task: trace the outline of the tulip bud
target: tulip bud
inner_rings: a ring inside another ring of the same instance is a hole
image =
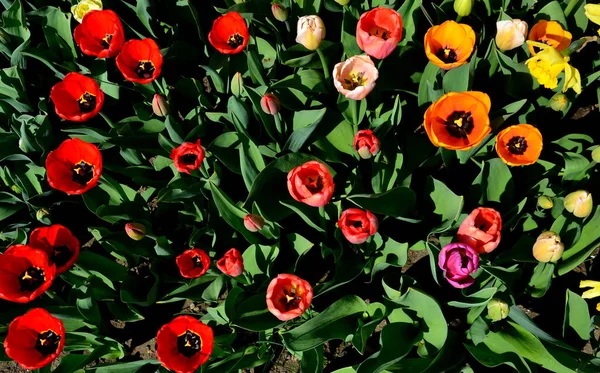
[[[50,213],[48,210],[44,208],[40,208],[36,213],[36,219],[41,222],[44,223],[49,222],[48,219],[49,215],[50,217]]]
[[[539,197],[538,198],[537,203],[539,207],[543,208],[544,209],[551,209],[553,206],[553,201],[549,196],[543,195]]]
[[[592,160],[597,163],[600,163],[600,146],[597,146],[592,152]]]
[[[274,94],[270,93],[269,93],[267,94],[266,94],[262,97],[260,102],[262,110],[267,114],[272,115],[279,113],[280,108],[280,104],[279,100]]]
[[[527,35],[528,27],[527,23],[517,19],[512,20],[505,20],[496,22],[497,32],[495,39],[497,47],[502,51],[506,51],[514,49],[521,46],[525,41]]]
[[[127,223],[125,227],[126,232],[129,237],[134,240],[138,241],[144,238],[146,233],[146,228],[143,224],[139,223]]]
[[[231,91],[234,96],[239,97],[241,96],[244,90],[244,86],[242,74],[240,72],[236,72],[232,78],[231,83]]]
[[[532,249],[534,258],[539,261],[544,263],[551,262],[557,262],[561,258],[564,251],[564,245],[561,241],[560,237],[555,233],[550,231],[546,231],[539,235]]]
[[[569,104],[569,100],[568,98],[565,94],[561,93],[557,93],[550,99],[549,104],[550,108],[555,111],[560,112],[564,110],[567,106]]]
[[[152,101],[152,107],[154,114],[160,117],[164,117],[168,115],[169,113],[169,106],[168,102],[163,95],[155,94]]]
[[[303,45],[306,48],[310,50],[314,50],[318,49],[326,33],[325,26],[321,18],[315,15],[310,16],[303,16],[298,21],[296,42]]]
[[[93,10],[103,10],[103,5],[101,0],[81,0],[78,4],[71,7],[71,11],[75,19],[80,23],[81,23],[85,15],[89,12]]]
[[[276,3],[271,6],[272,13],[275,19],[281,22],[285,22],[287,20],[288,16],[288,12],[286,8],[282,5],[278,3]]]
[[[494,321],[499,321],[504,319],[508,316],[509,312],[509,305],[505,302],[499,299],[494,298],[488,302],[487,307],[488,313],[488,317]]]
[[[346,6],[351,0],[333,0],[342,6]]]
[[[565,197],[564,204],[565,209],[569,212],[573,213],[573,215],[580,218],[584,218],[590,215],[592,211],[593,207],[593,202],[591,193],[584,190],[579,190],[569,194]]]
[[[474,0],[454,0],[454,9],[459,16],[464,17],[469,16],[471,12],[472,8],[474,4]]]
[[[251,232],[256,232],[262,229],[265,223],[264,219],[260,216],[255,214],[247,214],[244,219],[244,225],[247,230]]]

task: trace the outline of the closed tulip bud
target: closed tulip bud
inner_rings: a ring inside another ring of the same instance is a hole
[[[274,3],[271,8],[273,15],[275,19],[281,22],[285,22],[287,20],[288,16],[288,12],[286,8],[282,5],[278,3]]]
[[[579,218],[584,218],[590,215],[592,211],[593,207],[593,202],[591,193],[584,190],[579,190],[569,194],[565,197],[564,206],[567,211],[571,213],[575,216]]]
[[[127,223],[125,227],[126,232],[129,237],[134,240],[138,241],[144,238],[146,233],[146,228],[143,224],[139,223]]]
[[[95,10],[103,10],[103,5],[101,0],[81,0],[78,4],[71,7],[71,11],[75,19],[80,23],[81,23],[85,15],[89,12]]]
[[[464,17],[469,16],[472,10],[474,4],[474,0],[454,0],[454,9],[459,16]]]
[[[352,0],[333,0],[337,3],[343,6],[345,6]]]
[[[555,233],[550,231],[546,231],[539,235],[532,249],[534,258],[539,261],[544,263],[551,262],[557,262],[561,258],[564,251],[564,245],[561,241],[560,236]]]
[[[553,206],[553,200],[548,196],[543,195],[539,197],[538,196],[537,205],[544,209],[551,209]]]
[[[303,16],[298,21],[296,42],[303,45],[306,48],[310,50],[314,50],[318,49],[322,41],[325,37],[326,32],[324,23],[320,17],[315,15]]]
[[[528,27],[527,23],[517,19],[512,20],[505,20],[496,22],[497,32],[495,39],[498,49],[505,51],[511,50],[521,46],[525,41],[527,35]]]
[[[552,110],[559,112],[563,111],[567,106],[569,104],[569,100],[567,96],[566,95],[562,93],[558,93],[553,96],[550,100],[549,105]]]
[[[592,160],[597,163],[600,163],[600,146],[597,146],[592,152]]]
[[[157,94],[155,94],[152,101],[152,107],[154,114],[160,117],[164,117],[168,115],[169,113],[169,106],[168,102],[164,96]]]
[[[36,219],[39,221],[44,223],[48,221],[48,217],[50,216],[50,212],[46,209],[44,208],[40,208],[36,213]]]
[[[255,214],[247,214],[244,219],[244,225],[247,230],[251,232],[256,232],[262,229],[265,223],[264,219],[260,216]]]
[[[487,306],[488,314],[489,318],[493,321],[499,321],[504,319],[508,316],[509,312],[509,305],[505,302],[499,299],[494,298],[488,302]]]
[[[279,112],[280,108],[280,104],[279,100],[274,94],[270,93],[266,94],[262,97],[260,102],[262,110],[267,114],[271,115],[275,115]]]
[[[233,77],[231,81],[231,91],[234,96],[239,97],[241,96],[244,90],[244,86],[242,74],[240,72],[236,72]]]

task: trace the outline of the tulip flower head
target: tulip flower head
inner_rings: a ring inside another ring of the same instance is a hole
[[[378,154],[381,146],[378,138],[374,135],[372,130],[361,130],[356,133],[354,140],[354,147],[362,159],[368,159]]]
[[[473,52],[476,38],[475,33],[469,25],[456,23],[450,20],[439,25],[430,27],[425,36],[425,50],[427,58],[435,65],[445,70],[449,70],[461,66],[466,63]]]
[[[313,296],[313,290],[310,284],[306,281],[293,274],[280,274],[271,281],[267,289],[266,300],[268,310],[281,321],[285,321],[293,319],[301,315],[310,307]]]
[[[544,263],[551,262],[557,262],[561,258],[564,251],[564,246],[559,235],[551,231],[547,231],[540,234],[537,239],[532,249],[533,255],[537,261]]]
[[[86,14],[92,11],[97,10],[103,10],[103,5],[101,0],[82,0],[71,7],[71,11],[74,17],[77,22],[81,23]]]
[[[337,91],[349,99],[356,100],[361,100],[367,96],[374,88],[379,75],[378,71],[370,57],[365,55],[360,55],[351,57],[346,60],[335,65],[333,72],[334,85]]]
[[[264,112],[269,115],[276,115],[280,110],[280,103],[279,99],[275,95],[271,93],[266,93],[261,99],[260,104],[263,111]]]
[[[163,366],[178,373],[189,373],[194,372],[209,359],[212,353],[214,344],[214,337],[212,329],[198,320],[194,317],[187,315],[178,316],[170,322],[161,327],[156,336],[156,354],[158,359]]]
[[[403,27],[402,18],[398,12],[392,9],[379,7],[362,14],[357,25],[356,34],[356,40],[359,48],[372,57],[379,59],[384,59],[392,53],[402,39],[402,29]]]
[[[499,321],[505,319],[508,315],[510,311],[509,305],[505,302],[499,299],[494,298],[488,302],[487,306],[488,316],[492,321]]]
[[[244,264],[242,255],[237,249],[233,248],[228,251],[225,254],[222,258],[218,260],[216,264],[218,269],[224,273],[232,277],[236,277],[241,275],[244,270]]]
[[[467,244],[461,243],[452,243],[447,245],[439,252],[438,264],[441,270],[442,269],[447,280],[454,288],[465,288],[471,286],[474,282],[474,278],[470,275],[477,271],[479,266],[479,254],[472,247]]]
[[[363,244],[368,238],[376,233],[378,229],[378,218],[369,211],[356,208],[349,208],[342,213],[338,222],[338,225],[346,239],[353,244]]]
[[[255,214],[247,214],[244,218],[244,225],[247,230],[251,232],[256,232],[262,229],[265,223],[264,219],[260,216]]]
[[[472,10],[475,0],[454,0],[454,1],[453,7],[458,16],[465,17],[469,16]]]
[[[217,18],[213,23],[212,29],[209,33],[208,38],[211,45],[218,51],[223,54],[236,54],[242,52],[246,47],[249,41],[250,37],[247,25],[245,21],[238,12],[230,12]]]
[[[335,186],[332,175],[327,167],[322,163],[315,161],[310,161],[293,169],[287,174],[287,184],[289,193],[295,200],[306,204],[313,207],[322,207],[326,205],[333,195]]]
[[[563,29],[559,22],[553,21],[540,20],[532,27],[529,33],[528,40],[534,42],[545,44],[554,48],[559,51],[566,49],[570,45],[572,37],[571,33]],[[536,55],[540,51],[540,47],[537,45],[528,43],[528,48],[532,55]]]
[[[495,39],[497,47],[502,51],[511,50],[521,46],[525,41],[528,29],[527,23],[517,19],[511,20],[504,20],[496,22],[497,31]]]
[[[579,190],[568,194],[565,198],[564,202],[564,206],[567,211],[571,213],[575,216],[579,218],[584,218],[590,215],[593,209],[593,202],[592,195],[587,191],[583,190]]]
[[[500,242],[502,226],[502,219],[499,213],[492,208],[480,207],[472,211],[461,224],[458,230],[457,237],[460,242],[470,245],[474,249],[481,254],[489,253],[496,249]]]
[[[522,166],[534,164],[538,159],[541,153],[543,146],[543,141],[542,136],[539,130],[533,126],[528,124],[517,124],[509,127],[501,131],[496,138],[496,151],[501,160],[506,164],[510,166]]]
[[[596,146],[596,147],[592,152],[592,160],[597,163],[600,163],[600,146]]]
[[[315,15],[303,16],[298,21],[296,42],[303,45],[306,48],[310,50],[316,50],[320,45],[326,34],[325,26],[321,18]]]
[[[145,236],[146,232],[146,226],[140,223],[130,222],[125,225],[125,230],[128,236],[132,239],[136,241],[142,240]]]
[[[285,22],[288,18],[288,10],[282,5],[278,3],[276,3],[271,6],[272,13],[275,19],[281,22]]]
[[[164,117],[168,115],[170,110],[169,109],[169,104],[165,97],[164,96],[159,94],[155,94],[152,101],[152,107],[154,114],[160,117]]]

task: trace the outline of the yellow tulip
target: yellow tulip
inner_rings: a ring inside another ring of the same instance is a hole
[[[82,22],[84,16],[89,12],[93,10],[103,10],[103,5],[101,0],[81,0],[78,4],[71,7],[71,11],[75,19],[80,23]]]

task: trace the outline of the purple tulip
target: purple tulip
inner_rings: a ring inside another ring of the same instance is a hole
[[[444,274],[449,283],[456,288],[466,288],[474,283],[474,278],[470,276],[470,274],[476,272],[479,266],[479,254],[470,246],[463,243],[452,243],[445,246],[441,251],[439,255],[438,265],[444,272]]]

